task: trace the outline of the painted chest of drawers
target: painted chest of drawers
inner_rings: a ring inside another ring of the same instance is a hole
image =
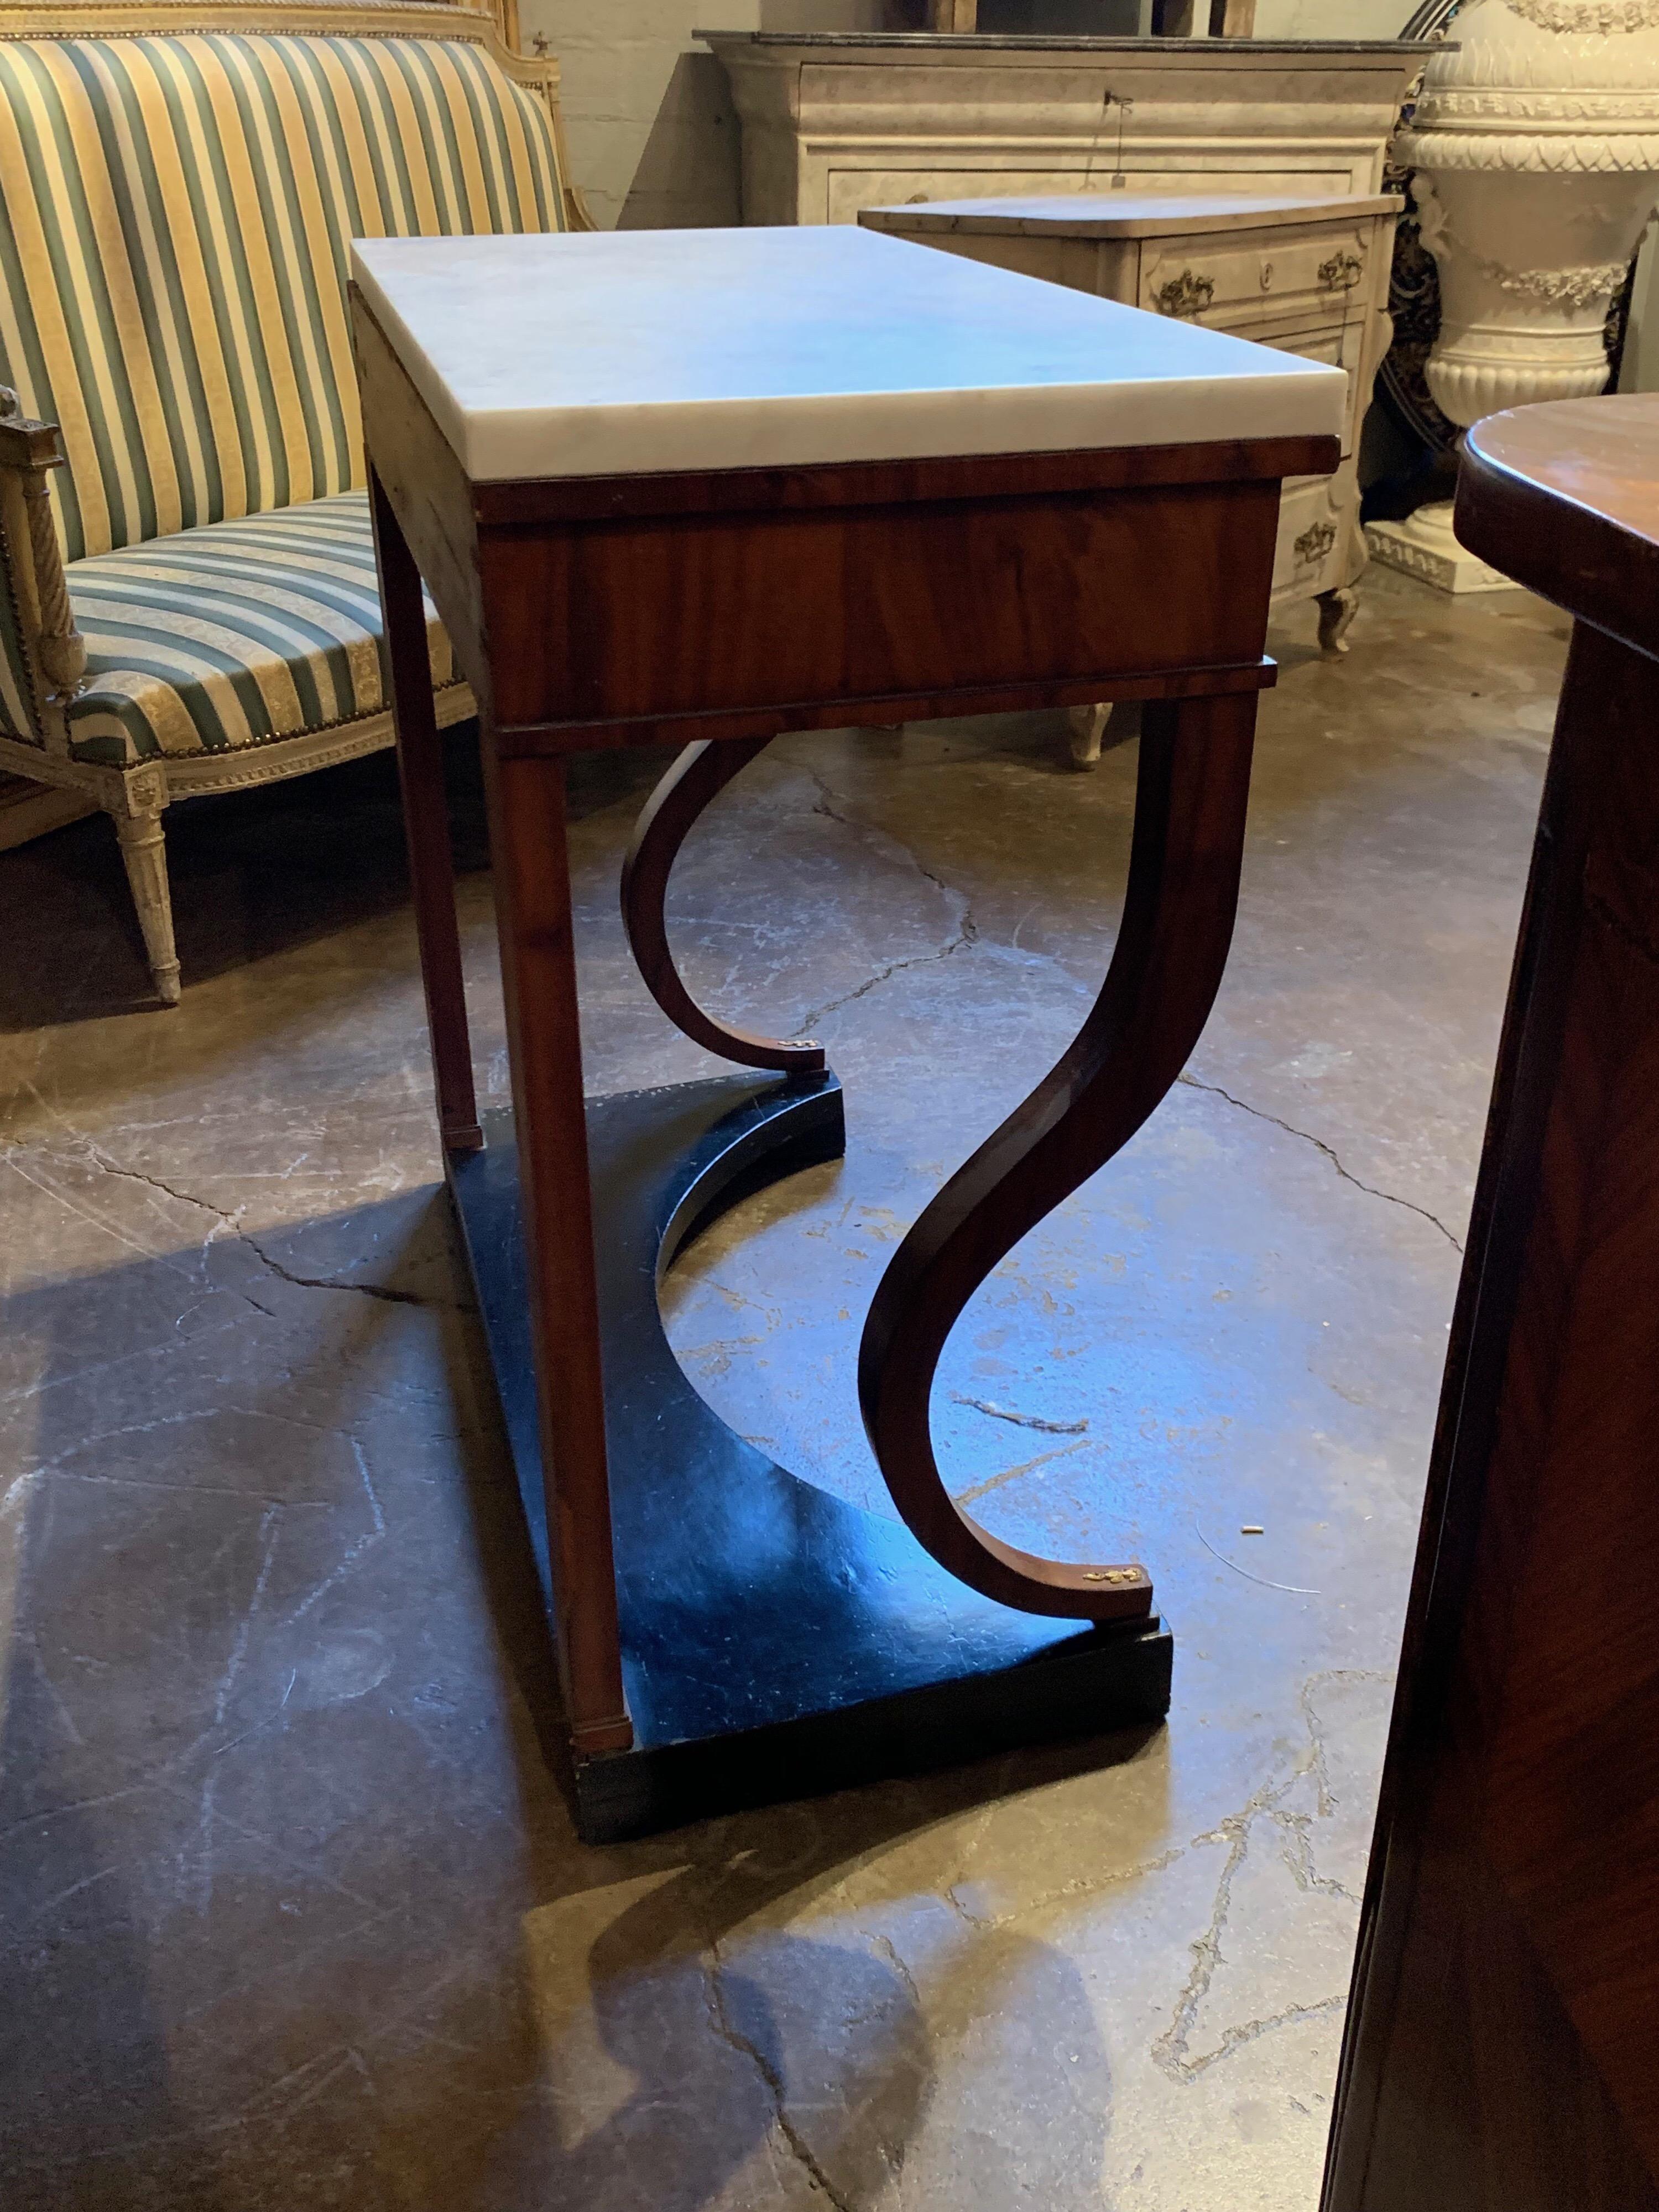
[[[699,32],[724,66],[741,127],[741,217],[746,225],[850,222],[867,206],[1001,194],[1029,196],[1125,189],[1133,193],[1375,194],[1382,187],[1387,147],[1404,97],[1435,43],[1398,41],[708,31]]]
[[[1402,203],[1395,196],[1346,194],[1335,197],[1144,194],[1125,191],[1038,198],[933,201],[861,210],[865,226],[1165,315],[1196,322],[1344,369],[1349,380],[1340,466],[1332,477],[1293,479],[1285,485],[1274,583],[1274,601],[1318,600],[1322,645],[1339,650],[1353,608],[1352,585],[1367,558],[1358,519],[1358,434],[1391,331],[1387,303],[1394,227]]]

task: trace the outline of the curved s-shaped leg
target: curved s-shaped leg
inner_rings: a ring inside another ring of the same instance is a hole
[[[779,1040],[755,1036],[719,1022],[693,1000],[677,969],[667,940],[665,907],[668,879],[684,839],[702,813],[724,787],[771,741],[760,739],[696,742],[685,747],[646,804],[624,861],[620,885],[625,933],[642,977],[659,1007],[684,1034],[708,1049],[741,1065],[793,1073],[817,1073],[826,1066],[823,1048],[811,1040]]]
[[[910,1231],[878,1287],[861,1341],[858,1384],[866,1430],[896,1507],[919,1542],[946,1569],[987,1596],[1029,1612],[1103,1621],[1150,1613],[1152,1585],[1140,1565],[1071,1565],[1029,1554],[992,1536],[952,1503],[936,1466],[928,1415],[932,1382],[945,1340],[974,1291],[1024,1236],[1123,1146],[1171,1088],[1206,1023],[1224,968],[1236,911],[1256,702],[1255,695],[1151,704],[1145,710],[1131,863],[1121,932],[1102,992],[1076,1039],[1044,1081],[941,1190]]]

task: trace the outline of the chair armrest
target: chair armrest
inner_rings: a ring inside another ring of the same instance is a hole
[[[598,232],[602,227],[591,211],[581,187],[568,184],[563,187],[568,228],[574,233]]]
[[[47,490],[47,471],[64,461],[57,426],[27,419],[15,392],[0,386],[0,530],[36,714],[37,734],[51,744],[63,738],[63,707],[79,688],[86,672],[87,651],[70,609],[65,574]]]

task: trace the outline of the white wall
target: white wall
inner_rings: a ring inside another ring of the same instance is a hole
[[[1415,9],[1415,0],[1257,0],[1255,33],[1257,37],[1277,39],[1396,39]]]
[[[574,181],[584,188],[595,216],[605,225],[625,228],[680,228],[735,223],[738,218],[738,128],[720,65],[691,35],[695,28],[867,29],[882,27],[887,0],[520,0],[521,37],[528,46],[540,35],[561,62]]]
[[[572,180],[584,190],[597,220],[607,226],[679,228],[738,221],[738,126],[720,64],[690,35],[699,23],[739,29],[758,27],[760,0],[520,0],[521,37],[530,46],[541,36],[561,63]]]

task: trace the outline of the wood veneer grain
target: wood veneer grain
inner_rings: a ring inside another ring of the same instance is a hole
[[[1410,2212],[1443,2203],[1468,2212],[1655,2212],[1659,2204],[1659,661],[1603,623],[1659,641],[1659,608],[1632,598],[1659,507],[1625,471],[1586,470],[1586,456],[1637,452],[1659,477],[1659,406],[1649,404],[1604,439],[1595,411],[1617,401],[1530,408],[1474,432],[1458,535],[1482,559],[1509,562],[1577,617],[1552,750],[1437,1431],[1328,2165],[1324,2212]]]

